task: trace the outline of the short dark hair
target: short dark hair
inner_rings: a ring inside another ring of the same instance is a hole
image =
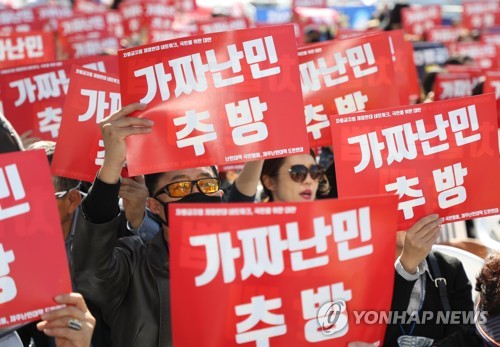
[[[53,157],[55,150],[56,143],[52,141],[38,141],[29,146],[26,150],[35,150],[40,149],[45,151],[49,164],[50,166],[52,163]],[[78,180],[77,180],[60,176],[53,176],[54,180],[55,188],[60,191],[65,191],[77,187],[82,183]]]
[[[150,196],[153,197],[158,188],[157,186],[160,179],[167,172],[159,172],[161,173],[156,173],[148,174],[144,175],[145,179],[145,184],[148,190]],[[213,172],[215,177],[219,177],[219,174],[217,169],[216,166],[210,166]]]

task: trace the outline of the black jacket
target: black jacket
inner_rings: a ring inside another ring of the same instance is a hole
[[[426,320],[426,324],[416,324],[412,336],[423,336],[434,339],[433,346],[468,347],[481,346],[478,337],[475,333],[474,325],[466,320],[461,320],[461,324],[437,324],[438,311],[444,311],[441,302],[438,289],[427,274],[426,291],[422,311],[433,311],[433,320]],[[446,279],[448,297],[452,311],[473,315],[474,311],[471,287],[462,264],[458,259],[433,251],[442,275]],[[391,311],[405,312],[408,306],[411,292],[416,281],[407,281],[396,272],[395,277],[394,290],[392,300]],[[398,346],[397,338],[403,334],[401,328],[407,333],[411,330],[412,323],[404,325],[394,324],[388,324],[384,340],[384,346]],[[437,277],[433,274],[433,278]]]
[[[145,243],[136,235],[115,240],[119,226],[120,216],[107,223],[95,224],[91,222],[81,213],[78,218],[72,252],[72,277],[84,296],[89,298],[101,308],[105,319],[110,326],[113,346],[120,347],[137,346],[135,347],[172,346],[170,308],[168,247],[163,238],[163,233],[159,232],[150,242]]]

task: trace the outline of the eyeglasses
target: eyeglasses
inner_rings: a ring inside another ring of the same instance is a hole
[[[307,177],[308,172],[313,180],[318,180],[324,175],[325,169],[320,165],[312,165],[308,168],[304,165],[299,164],[297,165],[292,165],[288,171],[292,180],[296,182],[304,182]]]
[[[215,193],[219,191],[220,182],[219,178],[203,178],[195,180],[190,180],[174,182],[166,185],[158,190],[153,197],[155,198],[159,195],[164,193],[173,198],[182,198],[187,196],[192,193],[192,190],[195,184],[199,191],[204,194],[207,195]]]
[[[81,194],[85,196],[87,194],[83,194],[85,193],[79,191],[81,184],[79,183],[77,186],[64,191],[59,191],[54,193],[56,198],[57,199],[61,199],[65,197],[70,192],[76,190]]]

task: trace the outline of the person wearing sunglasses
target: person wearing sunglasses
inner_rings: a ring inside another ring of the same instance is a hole
[[[329,189],[328,181],[326,180],[324,168],[316,163],[315,157],[311,154],[301,154],[288,157],[268,159],[264,161],[263,167],[260,177],[264,191],[270,201],[283,202],[289,202],[312,201],[316,199],[317,193],[322,194],[327,194]]]
[[[146,213],[145,218],[152,216],[159,222],[158,227],[160,231],[147,242],[136,235],[116,240],[117,230],[127,212],[121,214],[118,205],[118,194],[123,197],[129,193],[123,186],[120,176],[126,155],[126,138],[150,133],[154,124],[147,119],[127,117],[132,112],[145,109],[145,104],[136,103],[128,105],[101,121],[100,126],[105,148],[104,162],[96,177],[94,184],[82,203],[82,212],[78,218],[72,252],[72,277],[84,296],[99,305],[111,329],[112,346],[172,346],[170,309],[169,270],[169,248],[168,207],[171,202],[181,203],[192,202],[223,202],[217,168],[209,166],[144,175],[144,182],[151,196],[145,201],[152,214]],[[240,194],[253,201],[262,161],[247,165],[236,186]]]

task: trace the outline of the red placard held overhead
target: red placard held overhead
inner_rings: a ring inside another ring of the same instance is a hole
[[[377,34],[301,47],[298,51],[303,94],[305,106],[304,110],[309,138],[312,147],[330,145],[331,141],[329,116],[346,114],[368,109],[387,107],[399,104],[399,96],[396,84],[389,37],[387,33],[377,33]]]
[[[473,87],[472,78],[468,73],[438,73],[435,78],[433,90],[435,94],[435,100],[443,100],[462,97],[471,96]]]
[[[467,56],[473,59],[481,68],[486,69],[493,69],[497,67],[499,62],[499,58],[497,55],[497,47],[493,44],[486,44],[479,42],[457,42],[449,45],[451,53],[464,56]]]
[[[118,76],[98,72],[76,66],[73,67],[70,77],[70,82],[63,110],[64,115],[59,132],[58,142],[51,167],[54,175],[92,182],[96,173],[103,163],[104,155],[104,145],[98,124],[104,118],[121,108],[120,93]]]
[[[399,105],[413,104],[417,102],[419,98],[419,85],[417,71],[413,57],[413,49],[410,42],[405,41],[403,31],[399,30],[392,30],[388,32],[394,69],[399,97]]]
[[[23,33],[28,33],[31,31],[39,31],[43,30],[44,23],[36,19],[34,11],[34,8],[28,7],[27,8],[17,9],[6,9],[0,10],[0,34]]]
[[[394,273],[395,238],[397,214],[397,198],[386,196],[301,203],[243,204],[206,205],[198,204],[173,204],[169,210],[170,232],[170,265],[173,345],[178,346],[287,346],[302,347],[314,345],[319,347],[346,346],[348,342],[359,341],[382,344],[385,330],[384,324],[368,324],[354,317],[365,310],[388,311],[391,305]],[[342,305],[335,326],[326,327],[328,309],[334,301]],[[191,333],[194,310],[202,324],[198,325],[196,334]]]
[[[1,81],[2,100],[5,115],[19,134],[32,130],[32,136],[48,140],[57,140],[64,102],[69,81],[69,74],[73,64],[86,67],[104,72],[117,73],[116,56],[98,56],[78,59],[61,61],[39,65],[44,67],[32,70],[29,66],[19,72],[12,73],[4,76]]]
[[[480,39],[481,37],[481,42],[485,44],[492,44],[496,46],[498,48],[500,45],[500,33],[482,33]]]
[[[435,102],[418,105],[372,111],[335,119],[332,129],[338,191],[340,198],[371,194],[394,194],[399,196],[399,230],[405,230],[416,221],[426,215],[437,213],[448,222],[499,214],[500,203],[495,192],[500,191],[498,176],[500,172],[496,115],[490,111],[495,108],[495,97],[491,94],[472,97]]]
[[[40,32],[20,33],[15,33],[11,34],[7,37],[0,37],[0,69],[29,64],[41,63],[51,61],[55,59],[55,50],[53,33]]]
[[[441,5],[430,5],[428,6],[416,6],[404,8],[402,10],[402,15],[403,29],[408,33],[416,35],[423,35],[431,29],[436,26],[440,25],[442,20],[441,11]]]
[[[500,25],[500,3],[497,1],[469,1],[463,1],[462,27],[463,26],[469,29],[482,29],[494,27]]]
[[[426,38],[427,41],[439,42],[447,44],[449,43],[456,42],[460,36],[463,29],[458,27],[448,26],[436,26],[427,31]]]
[[[144,136],[133,136],[128,138],[127,164],[131,175],[165,171],[213,164],[224,165],[293,154],[307,153],[309,149],[302,111],[303,107],[293,29],[290,25],[211,34],[169,41],[119,51],[120,83],[123,106],[138,101],[148,104],[148,108],[137,115],[156,121],[152,133]]]
[[[52,180],[45,151],[29,151],[4,154],[0,154],[0,328],[41,319],[40,315],[55,306],[54,297],[59,294],[72,292],[67,260],[57,205],[55,200]]]
[[[327,6],[327,0],[292,0],[292,8],[300,7],[311,8],[326,8]]]
[[[500,129],[500,71],[487,71],[486,73],[483,90],[484,93],[495,93],[497,104],[497,115],[498,125]]]

